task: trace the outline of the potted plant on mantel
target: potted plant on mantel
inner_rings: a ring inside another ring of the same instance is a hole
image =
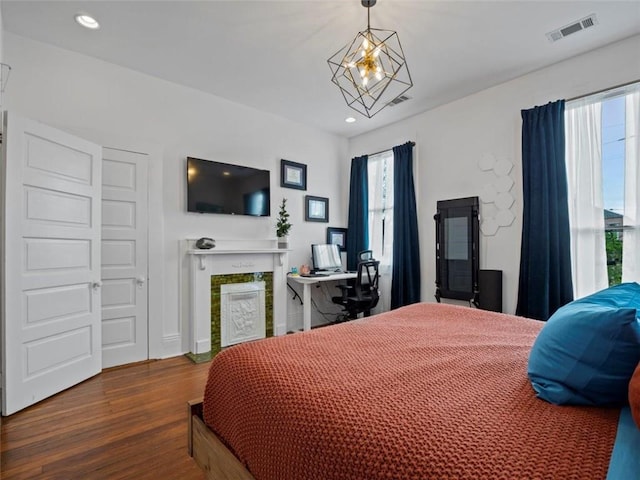
[[[286,209],[286,198],[283,198],[281,203],[278,217],[276,225],[276,232],[278,239],[278,248],[282,248],[284,249],[288,248],[288,236],[291,229],[292,225],[289,221],[289,214]]]

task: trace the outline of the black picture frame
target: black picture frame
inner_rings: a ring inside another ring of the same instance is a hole
[[[338,245],[341,252],[345,252],[347,247],[347,228],[327,227],[327,244],[334,244]]]
[[[305,198],[305,221],[314,222],[321,222],[328,223],[329,219],[329,198],[306,195]]]
[[[305,190],[307,189],[307,165],[283,159],[281,159],[281,187],[294,189]]]

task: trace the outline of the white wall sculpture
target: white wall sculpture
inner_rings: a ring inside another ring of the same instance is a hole
[[[508,227],[513,223],[515,216],[511,209],[515,202],[514,196],[510,193],[514,185],[514,181],[509,174],[513,168],[513,164],[509,160],[503,159],[496,159],[492,153],[486,153],[478,161],[478,166],[481,171],[493,173],[493,181],[483,186],[480,195],[480,199],[482,203],[481,210],[481,221],[480,228],[483,235],[488,236],[494,236],[500,227]]]

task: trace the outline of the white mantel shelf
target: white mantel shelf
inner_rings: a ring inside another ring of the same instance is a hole
[[[238,249],[240,250],[224,249],[226,250],[213,248],[211,249],[195,249],[186,251],[188,254],[197,255],[227,254],[242,254],[265,253],[287,253],[292,250],[276,248],[270,249]]]
[[[206,270],[206,264],[205,257],[211,255],[232,255],[236,256],[239,255],[250,256],[264,254],[279,254],[279,266],[283,266],[286,262],[286,258],[287,254],[290,250],[275,248],[263,249],[241,249],[237,250],[227,249],[204,249],[188,250],[186,254],[199,256],[199,270]],[[234,273],[232,270],[226,273]]]
[[[193,354],[208,353],[211,349],[211,276],[240,273],[273,272],[273,321],[274,335],[282,335],[286,333],[286,306],[287,300],[286,293],[288,262],[288,254],[290,250],[277,248],[269,245],[259,246],[240,245],[239,249],[227,248],[193,249],[193,242],[188,240],[185,252],[190,259],[190,326],[191,332],[190,349]]]

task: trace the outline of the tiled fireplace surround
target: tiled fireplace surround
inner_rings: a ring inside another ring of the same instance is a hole
[[[195,240],[191,239],[184,241],[190,269],[189,290],[190,357],[200,359],[209,358],[220,350],[221,342],[221,331],[217,327],[221,318],[221,285],[228,285],[227,290],[235,291],[238,284],[250,283],[257,286],[264,281],[265,291],[265,308],[272,306],[271,312],[266,312],[265,336],[286,334],[286,276],[288,268],[288,250],[278,249],[276,240],[215,240],[216,246],[208,250],[195,249]],[[272,283],[272,292],[268,291]]]

